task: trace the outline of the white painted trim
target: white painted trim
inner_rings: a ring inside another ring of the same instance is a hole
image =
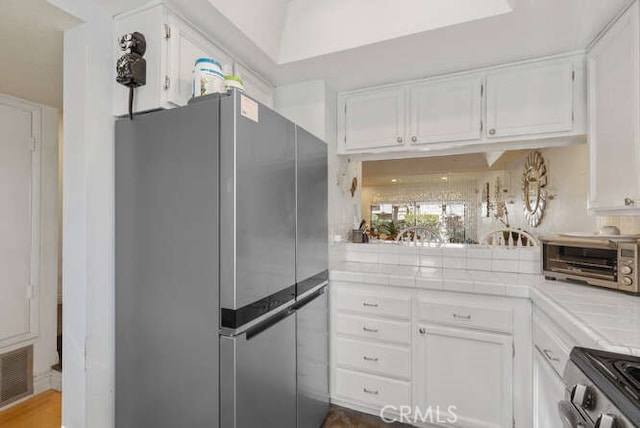
[[[37,334],[30,333],[26,333],[21,335],[6,338],[0,341],[0,354],[25,346],[32,344],[34,344],[38,337]]]
[[[51,389],[62,392],[62,373],[55,370],[51,370],[50,375],[50,389]]]
[[[33,382],[34,386],[34,395],[39,394],[51,388],[51,372],[47,370],[47,372],[34,376]]]

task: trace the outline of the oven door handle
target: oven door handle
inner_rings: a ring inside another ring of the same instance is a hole
[[[580,416],[577,413],[572,404],[569,401],[563,400],[558,403],[558,411],[563,424],[563,428],[585,428],[587,427]]]

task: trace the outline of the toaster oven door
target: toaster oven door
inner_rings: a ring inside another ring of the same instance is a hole
[[[589,279],[591,283],[600,282],[604,285],[612,286],[618,283],[618,251],[617,247],[604,245],[600,246],[579,246],[550,242],[543,244],[543,269],[546,274],[553,273],[557,273],[572,279]]]

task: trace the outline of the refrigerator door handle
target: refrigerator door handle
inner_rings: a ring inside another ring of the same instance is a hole
[[[313,301],[314,300],[325,293],[325,288],[327,287],[323,287],[317,291],[304,299],[292,305],[291,309],[292,311],[296,311],[302,308]]]
[[[289,308],[270,318],[252,327],[245,332],[247,342],[248,341],[255,337],[264,332],[278,323],[283,320],[294,314],[291,308]]]

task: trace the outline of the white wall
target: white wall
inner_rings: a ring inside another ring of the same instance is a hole
[[[524,160],[507,165],[506,170],[511,179],[511,193],[515,197],[508,205],[510,223],[512,227],[517,227],[530,231],[535,235],[541,235],[550,233],[571,231],[582,232],[589,232],[597,230],[597,218],[588,215],[587,208],[588,176],[588,151],[585,144],[572,146],[544,149],[540,150],[546,164],[548,180],[547,191],[554,199],[548,200],[544,218],[538,227],[533,228],[526,223],[524,216],[524,205],[522,197],[521,183]],[[481,238],[485,233],[499,226],[493,219],[479,218],[478,227],[478,233]],[[493,189],[496,173],[490,173],[480,178],[479,183],[490,182]]]
[[[114,68],[113,47],[114,39],[112,17],[101,9],[97,0],[48,0],[85,23],[64,32],[64,117],[63,226],[65,233],[63,245],[63,333],[64,347],[63,370],[63,425],[67,428],[113,428],[114,354],[113,192],[113,118],[111,114]]]

